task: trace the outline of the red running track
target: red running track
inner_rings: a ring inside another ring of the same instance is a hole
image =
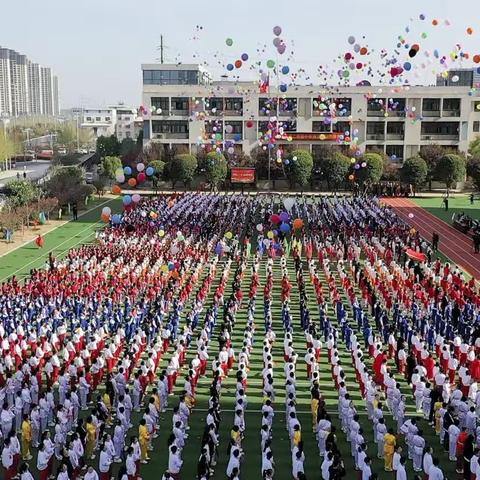
[[[439,250],[476,279],[480,279],[480,255],[473,254],[473,242],[470,237],[462,233],[427,211],[406,198],[382,198],[383,202],[392,207],[395,212],[399,217],[418,231],[426,240],[431,241],[432,235],[435,230],[440,236]],[[414,217],[410,219],[408,215],[413,213]]]

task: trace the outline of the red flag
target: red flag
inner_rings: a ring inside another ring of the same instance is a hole
[[[260,85],[260,93],[262,93],[264,94],[269,92],[269,76],[266,76],[268,77],[265,80],[261,80]]]

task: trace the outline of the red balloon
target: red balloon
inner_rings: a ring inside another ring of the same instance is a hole
[[[252,128],[254,124],[253,121],[249,120],[246,123],[246,127],[248,128]]]
[[[272,214],[270,218],[271,223],[277,225],[275,224],[279,224],[281,220],[279,215],[276,214]]]
[[[140,172],[137,176],[137,181],[140,183],[145,181],[146,179],[146,174],[144,172]]]

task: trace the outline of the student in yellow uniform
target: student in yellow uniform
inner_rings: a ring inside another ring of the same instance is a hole
[[[108,411],[108,416],[106,420],[106,422],[108,425],[112,425],[113,424],[111,416],[111,402],[110,395],[106,392],[105,392],[102,397],[103,402],[105,405]]]
[[[302,437],[299,424],[295,424],[292,438],[293,444],[294,446],[298,446],[302,438]]]
[[[85,424],[86,432],[86,446],[85,450],[87,459],[94,459],[94,452],[96,444],[96,427],[93,421],[92,416],[89,416],[86,421],[86,426]]]
[[[236,445],[240,447],[241,445],[241,433],[239,428],[238,425],[234,425],[231,431],[231,439],[235,444]]]
[[[391,427],[384,436],[384,459],[385,471],[393,471],[393,455],[395,450],[396,442],[396,438],[394,432]]]
[[[317,432],[317,415],[319,402],[318,393],[316,393],[316,394],[312,396],[311,403],[312,422],[312,426],[313,432]]]
[[[32,440],[32,431],[31,422],[27,414],[23,414],[23,420],[21,428],[22,436],[22,458],[24,461],[28,461],[32,459],[30,452],[30,448]]]
[[[441,429],[441,423],[442,413],[444,413],[440,410],[442,409],[443,405],[442,401],[438,401],[434,403],[434,407],[435,427],[435,431],[437,435],[440,435]]]
[[[141,457],[141,463],[146,464],[150,459],[148,456],[148,446],[150,437],[148,431],[146,424],[146,419],[141,419],[139,427],[139,432],[138,436],[140,445]]]

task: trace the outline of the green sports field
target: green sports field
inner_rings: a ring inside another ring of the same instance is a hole
[[[461,213],[463,212],[475,219],[480,219],[480,201],[477,197],[472,205],[468,196],[460,196],[458,197],[449,197],[449,210],[445,211],[442,197],[410,198],[413,202],[420,206],[439,218],[450,224],[452,223],[451,220],[454,213]]]
[[[64,255],[70,248],[92,240],[96,229],[101,227],[99,220],[101,208],[106,205],[98,205],[95,209],[85,215],[77,222],[71,222],[46,235],[44,250],[38,250],[32,243],[0,258],[0,280],[14,273],[18,276],[24,276],[33,267],[43,266],[50,249],[57,258]],[[249,400],[246,416],[246,433],[243,445],[245,453],[241,475],[242,479],[261,479],[260,427],[261,423],[262,387],[261,383],[263,326],[263,295],[261,291],[264,280],[265,265],[262,261],[259,292],[257,296],[255,344],[251,357],[251,370],[249,374],[247,395]],[[285,427],[284,406],[284,388],[281,310],[281,270],[277,259],[274,269],[273,316],[277,342],[274,348],[276,401],[272,445],[276,467],[275,479],[284,480],[292,479],[290,444]],[[297,375],[297,410],[302,426],[305,449],[305,472],[309,480],[320,478],[320,459],[316,440],[311,428],[309,384],[306,378],[306,366],[303,360],[305,344],[299,323],[298,290],[295,284],[293,263],[289,259],[289,273],[293,284],[291,308],[294,321],[295,335],[295,349],[299,355]],[[197,400],[190,422],[191,430],[183,454],[184,465],[181,479],[194,480],[197,460],[200,453],[200,440],[205,421],[209,380],[208,376],[199,380]],[[373,460],[373,471],[377,473],[380,479],[394,479],[393,474],[384,472],[383,461],[376,458],[376,446],[373,442],[372,426],[366,415],[364,402],[361,398],[350,357],[341,342],[339,348],[350,394],[355,400],[368,446],[368,454]],[[337,441],[347,468],[347,479],[356,479],[349,447],[337,417],[338,399],[324,350],[322,354],[320,371],[321,379],[320,386],[337,429]],[[221,406],[223,410],[220,431],[219,459],[213,479],[224,479],[228,458],[226,453],[230,430],[233,423],[233,407],[235,388],[235,379],[232,373],[222,387]],[[159,480],[167,465],[167,439],[171,431],[171,408],[176,402],[176,397],[169,397],[169,409],[161,418],[159,437],[154,442],[154,451],[150,453],[152,459],[148,465],[142,465],[140,475],[147,480]],[[453,462],[449,462],[431,426],[421,419],[421,424],[427,444],[433,446],[436,455],[440,457],[443,470],[450,480],[456,478]],[[232,340],[237,353],[241,344],[247,316],[245,301],[243,308],[239,311]],[[313,287],[306,276],[306,284],[312,318],[317,318],[317,309]],[[206,305],[210,305],[214,291],[219,282],[222,269],[220,262]],[[414,414],[413,403],[408,386],[402,379],[402,389],[409,397],[407,414]],[[248,267],[242,285],[243,292],[248,291],[251,279]],[[136,435],[139,416],[137,413],[129,435]],[[233,266],[224,298],[230,294],[234,271]],[[159,370],[165,367],[172,352],[171,348],[162,360]],[[114,212],[119,210],[119,200],[113,200],[109,204]],[[387,426],[395,426],[390,414],[385,412]],[[212,353],[217,350],[216,336],[212,336]],[[184,380],[180,376],[175,393],[181,390]],[[414,478],[410,460],[408,466],[409,478]],[[191,348],[186,360],[191,359],[194,352]],[[35,452],[31,463],[33,468],[36,458]],[[322,278],[324,286],[328,283]],[[184,311],[189,312],[189,305]],[[97,466],[97,460],[92,463]]]

